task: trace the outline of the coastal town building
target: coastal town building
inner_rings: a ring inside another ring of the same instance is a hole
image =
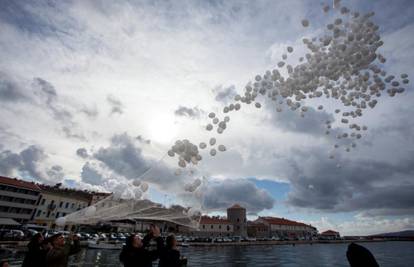
[[[270,238],[269,225],[259,222],[248,222],[247,229],[247,233],[248,237],[261,238]]]
[[[328,231],[323,231],[325,232],[320,233],[319,238],[322,239],[327,240],[331,240],[340,239],[340,233],[332,230],[326,230]]]
[[[247,237],[247,226],[246,209],[237,204],[234,205],[227,209],[227,218],[231,223],[233,225],[234,231],[234,235],[237,236],[243,237]]]
[[[106,198],[111,195],[111,193],[99,192],[91,192],[91,196],[89,205],[93,205],[98,202]]]
[[[263,224],[267,226],[268,236],[266,237],[275,237],[293,239],[291,238],[309,239],[317,235],[317,230],[315,227],[299,222],[289,220],[284,218],[272,217],[260,217],[253,223],[259,223]]]
[[[34,212],[38,200],[40,195],[40,188],[34,183],[7,177],[0,176],[0,218],[8,218],[13,220],[19,223],[26,223],[30,221]]]
[[[200,220],[200,224],[199,229],[196,233],[192,233],[200,237],[229,237],[234,235],[234,226],[230,220],[216,216],[217,217],[202,216]]]
[[[61,184],[58,184],[54,186],[42,185],[38,185],[41,189],[41,193],[35,213],[33,217],[33,223],[38,225],[45,226],[48,228],[55,228],[55,220],[60,217],[66,216],[66,215],[76,211],[84,208],[88,206],[91,201],[91,197],[90,193],[84,191],[72,189],[65,188],[61,188]],[[66,227],[70,230],[70,225]]]

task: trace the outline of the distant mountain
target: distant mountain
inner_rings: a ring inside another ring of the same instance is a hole
[[[414,230],[406,230],[404,231],[388,233],[384,233],[372,235],[371,236],[392,237],[414,237]]]

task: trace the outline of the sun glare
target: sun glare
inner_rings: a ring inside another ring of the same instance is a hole
[[[178,130],[178,128],[174,121],[174,119],[172,116],[162,115],[158,115],[151,119],[151,121],[148,126],[149,134],[149,138],[153,141],[160,143],[168,143],[172,141],[177,134]]]

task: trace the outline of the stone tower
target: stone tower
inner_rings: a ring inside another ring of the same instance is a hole
[[[247,224],[246,213],[246,209],[237,204],[236,204],[231,207],[227,209],[227,219],[233,224],[234,230],[234,235],[236,236],[247,237]]]

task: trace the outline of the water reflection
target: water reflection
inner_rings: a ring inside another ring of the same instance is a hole
[[[242,246],[220,247],[191,247],[181,248],[181,254],[188,257],[188,266],[210,266],[214,267],[223,266],[235,267],[254,266],[262,267],[267,266],[280,266],[284,267],[303,266],[317,267],[328,266],[349,267],[345,254],[348,244],[313,244],[315,245],[277,246]],[[363,246],[367,247],[375,256],[381,267],[396,267],[411,266],[414,261],[414,242],[378,242],[376,243],[364,243]],[[105,250],[83,249],[80,253],[71,259],[70,266],[99,267],[113,266],[120,267],[119,258],[120,250]],[[23,255],[20,253],[15,255],[17,260],[12,261],[12,266],[20,266]],[[155,262],[154,266],[158,266]]]

